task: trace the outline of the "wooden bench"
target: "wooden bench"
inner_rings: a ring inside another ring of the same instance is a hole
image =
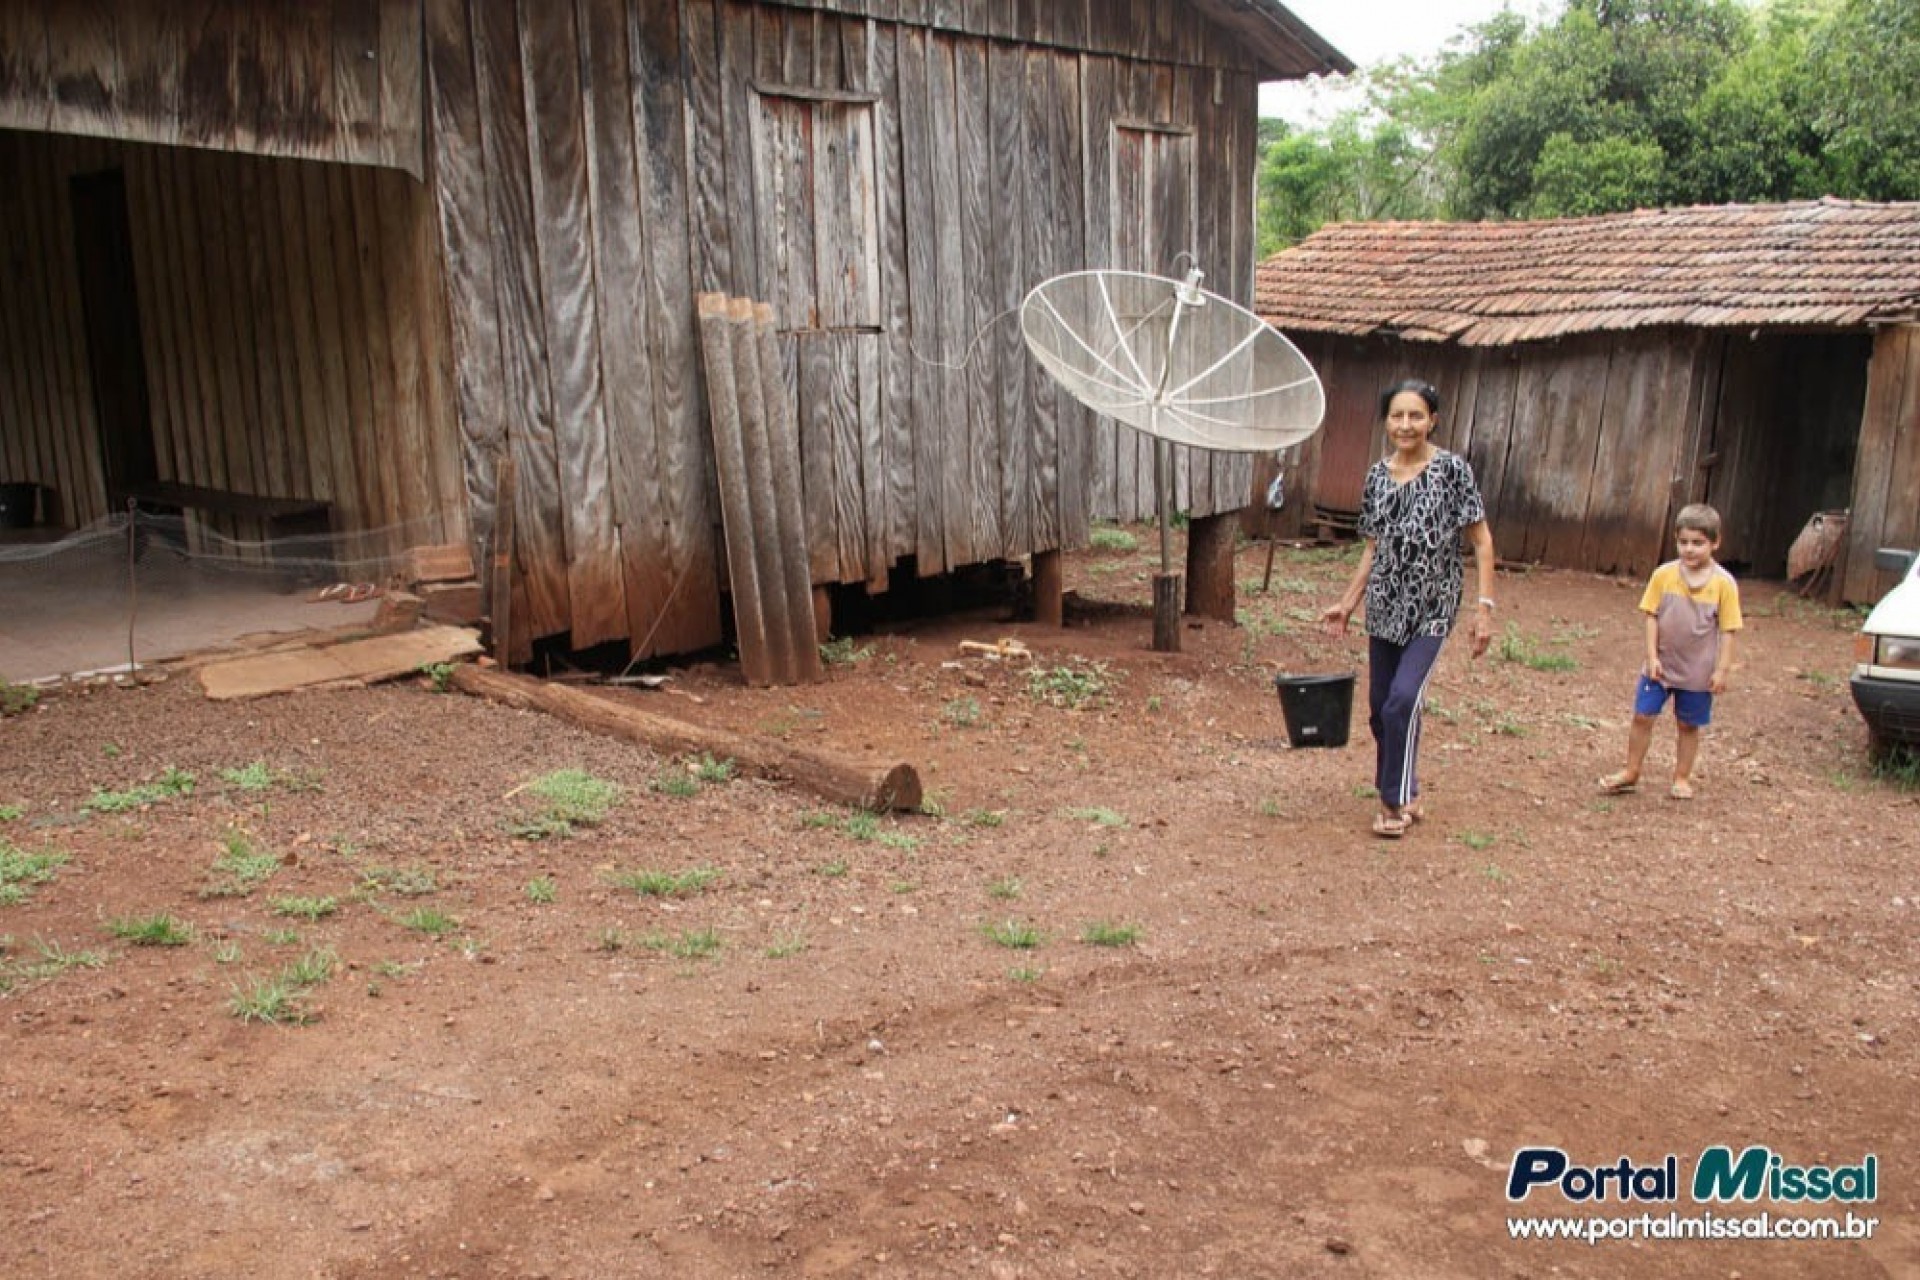
[[[145,481],[114,486],[109,497],[122,510],[130,501],[146,511],[191,511],[256,519],[262,524],[270,556],[275,555],[275,544],[286,538],[315,538],[318,552],[309,558],[332,562],[332,503],[322,499],[270,497],[174,481]]]

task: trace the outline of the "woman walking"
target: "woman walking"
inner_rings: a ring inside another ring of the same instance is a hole
[[[1484,654],[1493,634],[1495,551],[1482,500],[1467,460],[1430,442],[1442,408],[1440,395],[1431,384],[1411,378],[1386,389],[1379,405],[1391,451],[1366,473],[1358,531],[1366,541],[1361,559],[1339,602],[1323,611],[1323,623],[1330,634],[1344,634],[1354,611],[1364,601],[1369,647],[1369,722],[1376,746],[1375,781],[1380,807],[1371,827],[1380,838],[1397,838],[1423,817],[1416,769],[1424,692],[1440,650],[1459,616],[1464,575],[1460,544],[1462,532],[1473,549],[1477,584],[1472,656]]]

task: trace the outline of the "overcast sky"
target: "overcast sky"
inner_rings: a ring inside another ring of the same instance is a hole
[[[1402,56],[1424,57],[1440,50],[1451,37],[1508,7],[1531,18],[1538,15],[1542,0],[1281,0],[1289,10],[1362,68]],[[1314,104],[1326,102],[1333,85],[1298,84],[1272,84],[1262,87],[1261,115],[1280,116],[1303,124],[1329,109]]]

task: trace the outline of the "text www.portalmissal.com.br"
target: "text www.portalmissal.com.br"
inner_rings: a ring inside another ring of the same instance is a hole
[[[1507,1218],[1510,1239],[1571,1240],[1593,1243],[1627,1240],[1870,1240],[1880,1220],[1847,1212],[1843,1217],[1800,1217],[1767,1213],[1726,1215],[1706,1211],[1692,1215],[1683,1214],[1555,1217],[1551,1216]]]

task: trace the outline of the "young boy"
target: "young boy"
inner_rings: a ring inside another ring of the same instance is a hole
[[[1657,719],[1670,695],[1673,700],[1677,732],[1674,778],[1668,793],[1675,799],[1692,799],[1695,793],[1691,779],[1702,729],[1710,722],[1713,697],[1724,690],[1734,651],[1734,633],[1742,627],[1738,588],[1732,576],[1712,558],[1720,542],[1721,521],[1717,510],[1703,503],[1685,506],[1675,518],[1676,559],[1655,569],[1639,605],[1645,616],[1645,666],[1637,687],[1625,769],[1600,779],[1600,788],[1609,795],[1635,791]]]

